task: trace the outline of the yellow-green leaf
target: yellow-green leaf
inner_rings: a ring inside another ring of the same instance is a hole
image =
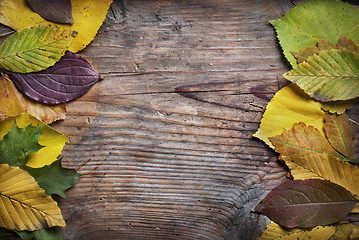
[[[320,51],[318,55],[311,55],[305,62],[301,63],[289,72],[284,74],[283,76],[290,81],[295,83],[306,92],[306,93],[315,98],[322,101],[327,101],[346,100],[353,99],[359,96],[359,54],[355,52],[351,52],[346,50],[340,50],[335,49],[331,50]]]
[[[60,155],[65,144],[70,138],[60,133],[54,129],[47,125],[42,128],[42,134],[39,139],[38,143],[44,147],[37,152],[29,155],[29,159],[27,163],[27,166],[35,168],[39,168],[52,163],[58,159],[56,158]],[[31,124],[35,126],[42,124],[42,122],[31,116],[27,114],[23,114],[17,117],[11,117],[4,120],[0,122],[0,140],[9,131],[15,120],[19,128],[23,128]]]
[[[344,101],[338,101],[322,102],[322,109],[331,113],[342,114],[348,109],[350,109],[359,99],[357,98],[353,99]]]
[[[73,25],[56,24],[63,30],[69,30],[76,31],[79,33],[68,49],[73,52],[78,52],[87,46],[93,39],[105,19],[108,9],[113,0],[72,0],[72,12],[74,21]],[[2,0],[0,3],[0,22],[16,30],[20,30],[28,27],[42,25],[46,25],[50,23],[31,10],[26,3],[26,0]]]
[[[253,136],[257,137],[273,148],[273,146],[267,138],[281,134],[286,129],[291,129],[293,125],[298,122],[303,122],[309,125],[312,125],[319,129],[324,136],[323,128],[325,112],[321,109],[322,105],[307,95],[298,87],[294,84],[291,84],[279,90],[268,104],[262,118],[260,126],[257,132]]]
[[[6,75],[4,76],[0,76],[0,120],[4,120],[5,118],[12,117],[19,115],[23,113],[27,113],[48,124],[57,120],[64,119],[66,111],[65,104],[62,104],[54,106],[46,106],[26,98],[20,93]]]
[[[326,114],[324,121],[325,121],[324,127],[327,138],[330,144],[339,152],[348,158],[354,159],[355,149],[354,139],[355,137],[355,129],[352,123],[351,124],[348,117],[345,113],[341,115],[331,114]]]
[[[281,227],[277,224],[273,222],[271,222],[266,228],[264,232],[262,234],[258,239],[259,240],[296,240],[301,239],[299,240],[311,239],[315,240],[316,239],[328,239],[333,235],[335,234],[336,228],[335,226],[324,226],[326,227],[319,226],[309,230],[298,229],[294,229],[288,230]]]
[[[64,227],[66,225],[56,202],[49,196],[45,192],[42,188],[40,188],[34,178],[27,172],[17,167],[11,167],[6,164],[0,164],[0,226],[9,229],[34,231],[43,228],[58,226]]]
[[[349,223],[347,224],[342,224],[338,225],[336,231],[329,239],[330,240],[350,240],[350,239],[354,240],[355,239],[359,239],[359,234],[358,236],[359,230],[359,226],[354,226],[353,224]]]
[[[61,30],[59,27],[52,25],[46,26],[36,26],[24,29],[15,33],[6,39],[0,46],[0,68],[14,72],[23,73],[35,72],[44,70],[53,65],[61,58],[77,33],[69,30]]]

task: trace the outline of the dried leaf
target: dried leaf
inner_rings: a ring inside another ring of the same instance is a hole
[[[334,233],[335,235],[336,227],[334,226],[324,226],[326,227],[319,226],[309,230],[297,229],[290,229],[290,230],[283,228],[277,224],[273,222],[271,222],[266,228],[264,232],[262,234],[258,239],[259,240],[291,240],[314,239],[312,240],[319,239],[326,239],[330,238]]]
[[[54,129],[46,125],[42,129],[42,133],[39,139],[38,143],[44,147],[35,153],[28,155],[28,161],[26,165],[30,167],[37,168],[49,165],[54,162],[61,153],[64,145],[70,138],[58,132]],[[42,124],[42,122],[31,116],[27,114],[24,114],[17,117],[8,118],[0,122],[0,140],[8,133],[15,120],[19,128],[23,128],[31,124],[33,126],[38,126]]]
[[[77,31],[78,35],[67,49],[73,52],[78,52],[87,46],[93,39],[105,19],[108,9],[113,0],[82,0],[80,1],[72,1],[72,8],[74,23],[73,25],[58,25],[61,29]],[[42,25],[46,25],[50,23],[34,12],[27,6],[25,0],[0,0],[0,22],[16,30],[20,30],[28,27]]]
[[[328,140],[331,145],[339,152],[348,158],[354,159],[355,149],[354,139],[355,137],[355,130],[354,126],[350,122],[348,117],[345,113],[341,115],[330,114],[326,114],[324,121],[325,121],[324,125],[324,129]]]
[[[355,183],[359,182],[359,168],[346,162],[341,161],[334,152],[335,151],[318,130],[311,126],[307,126],[303,123],[294,124],[293,129],[284,131],[282,135],[270,138],[277,151],[280,153],[280,159],[284,161],[290,169],[294,179],[305,179],[309,177],[323,178],[339,185],[347,189],[355,196],[359,196],[359,185]],[[343,159],[347,159],[345,157],[339,156]]]
[[[304,62],[300,64],[290,71],[282,76],[295,83],[305,91],[306,93],[315,98],[322,101],[327,101],[346,100],[353,99],[359,96],[359,54],[354,52],[350,52],[346,50],[330,50],[326,51],[320,51],[318,55],[314,55],[310,57]]]
[[[41,71],[53,65],[64,55],[65,51],[76,35],[76,32],[66,30],[62,30],[56,26],[52,25],[46,26],[38,26],[27,28],[15,33],[6,39],[0,46],[0,68],[14,72],[25,73]]]
[[[359,43],[359,25],[357,24],[359,21],[359,10],[349,4],[338,1],[324,0],[320,1],[310,0],[300,4],[294,8],[282,18],[269,22],[275,27],[279,41],[285,56],[294,68],[297,64],[296,60],[290,52],[305,49],[311,46],[316,46],[319,40],[326,40],[333,43],[337,43],[341,36],[351,39],[357,44]]]
[[[76,54],[69,51],[66,51],[65,55],[60,60],[60,61],[53,66],[43,71],[35,73],[23,74],[8,72],[6,72],[11,78],[18,89],[30,98],[39,102],[47,104],[57,104],[73,100],[81,96],[88,91],[99,78],[99,75],[93,67],[87,61],[87,60]]]
[[[74,22],[72,15],[72,9],[71,0],[50,0],[52,1],[44,0],[27,0],[27,1],[32,9],[42,17],[49,21],[59,23],[68,24],[72,25]]]
[[[276,187],[256,206],[255,211],[262,213],[280,225],[287,228],[292,228],[296,227],[303,228],[312,228],[318,225],[328,225],[340,221],[346,217],[358,201],[354,199],[350,192],[349,192],[344,188],[328,181],[317,179],[309,179],[305,180],[298,180],[288,181]]]
[[[43,189],[39,187],[34,178],[27,172],[16,167],[11,167],[5,164],[0,164],[0,210],[0,226],[9,229],[15,229],[20,231],[25,230],[31,231],[49,227],[58,226],[64,227],[65,223],[56,202],[49,196],[45,193]]]
[[[22,113],[27,113],[48,124],[53,122],[57,120],[64,119],[66,111],[65,104],[54,106],[49,106],[43,105],[32,100],[25,98],[16,88],[6,75],[4,76],[0,76],[0,120],[4,120],[5,118],[19,115]]]
[[[286,129],[291,129],[294,123],[300,122],[304,122],[317,128],[324,134],[323,129],[324,124],[323,121],[325,114],[321,109],[321,104],[315,101],[307,95],[298,87],[294,84],[291,84],[279,90],[268,104],[265,112],[263,115],[259,129],[253,136],[257,137],[273,148],[273,146],[267,138],[281,134]]]
[[[43,188],[48,195],[56,194],[66,199],[65,189],[66,190],[73,186],[79,179],[80,175],[75,170],[63,168],[61,164],[61,159],[54,162],[49,166],[45,166],[41,168],[32,168],[26,167],[25,170],[29,172],[36,180],[41,187]]]

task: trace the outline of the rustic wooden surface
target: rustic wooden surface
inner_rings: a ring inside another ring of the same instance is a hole
[[[268,191],[285,180],[286,170],[277,162],[275,153],[267,148],[264,143],[251,137],[257,128],[266,105],[275,92],[285,84],[282,75],[288,68],[278,46],[274,31],[267,21],[281,16],[292,7],[291,1],[281,0],[153,0],[115,1],[104,24],[95,39],[81,54],[92,62],[105,79],[93,87],[90,92],[67,107],[67,119],[53,126],[73,138],[63,152],[65,166],[75,168],[83,175],[78,184],[68,192],[68,198],[60,202],[68,226],[64,229],[64,238],[69,240],[112,239],[255,239],[268,223],[268,219],[250,211]]]

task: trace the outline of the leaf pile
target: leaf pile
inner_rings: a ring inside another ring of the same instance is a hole
[[[0,30],[1,37],[7,37],[0,46],[0,197],[0,240],[6,237],[6,231],[12,231],[16,233],[23,239],[63,239],[61,230],[66,224],[57,203],[52,197],[56,195],[66,199],[65,191],[73,186],[79,180],[80,174],[73,169],[63,168],[60,154],[69,138],[47,125],[65,118],[65,104],[83,95],[100,79],[100,75],[87,60],[76,53],[84,48],[92,41],[105,18],[112,0],[95,1],[91,0],[78,1],[64,0],[47,1],[43,0],[1,0],[0,5],[0,22],[3,26]]]
[[[346,3],[329,0],[309,0],[300,4],[280,19],[271,21],[275,29],[285,56],[294,69],[282,75],[292,83],[277,92],[267,107],[258,130],[254,135],[280,154],[279,159],[287,165],[290,171],[288,176],[292,179],[275,188],[256,206],[255,211],[267,215],[273,222],[268,226],[259,239],[358,239],[359,227],[352,218],[346,216],[357,212],[359,196],[359,162],[355,157],[355,130],[345,111],[355,104],[359,96],[359,24],[359,10]]]

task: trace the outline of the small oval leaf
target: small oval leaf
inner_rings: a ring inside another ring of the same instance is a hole
[[[350,211],[358,201],[353,197],[349,191],[342,187],[329,181],[317,179],[308,179],[306,180],[297,180],[289,181],[280,185],[274,189],[256,206],[255,211],[265,214],[272,220],[276,222],[280,225],[289,228],[299,227],[302,228],[311,228],[320,225],[328,225],[342,220]]]
[[[27,0],[30,6],[33,10],[33,11],[37,13],[46,20],[58,23],[68,24],[72,25],[74,22],[72,15],[72,8],[71,1],[69,0],[50,0],[52,1],[44,0]]]
[[[6,72],[10,77],[18,89],[27,96],[32,99],[45,104],[57,104],[73,100],[85,94],[99,78],[99,74],[91,65],[87,60],[76,54],[69,51],[66,51],[65,55],[52,67],[40,72],[27,74],[21,74],[10,72]]]

